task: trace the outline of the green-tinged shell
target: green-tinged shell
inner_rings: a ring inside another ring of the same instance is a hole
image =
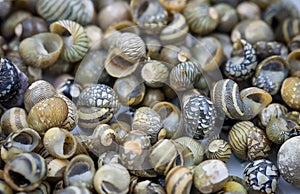
[[[40,33],[32,36],[23,40],[20,44],[19,48],[19,52],[22,59],[26,64],[35,67],[44,68],[48,67],[52,65],[56,62],[60,55],[63,50],[63,42],[62,38],[58,35],[54,33],[43,32],[45,33]]]
[[[248,2],[241,2],[236,8],[237,13],[240,20],[255,19],[260,19],[261,15],[261,11],[260,7],[256,4],[252,2],[246,1]]]
[[[215,30],[218,24],[219,20],[219,16],[217,11],[216,8],[212,7],[207,3],[201,2],[191,1],[193,2],[189,2],[183,10],[183,14],[191,30],[192,31],[199,34],[200,35],[206,35]]]
[[[37,5],[36,6],[38,14],[42,16],[44,18],[49,22],[53,22],[59,20],[66,19],[74,21],[84,25],[88,23],[92,20],[94,13],[94,6],[92,1],[90,0],[44,0],[42,1],[37,1]]]
[[[175,166],[170,170],[166,176],[165,180],[166,184],[166,189],[168,194],[174,194],[178,192],[179,193],[185,194],[189,194],[192,186],[193,181],[193,177],[192,172],[189,168],[182,166]]]
[[[273,104],[270,104],[259,113],[258,116],[260,123],[263,127],[266,127],[270,121],[274,118],[279,118],[284,116],[288,111],[288,110],[284,105],[276,103],[271,103]]]
[[[43,143],[48,152],[54,157],[62,159],[66,159],[71,157],[75,154],[77,147],[77,142],[73,134],[64,129],[56,127],[53,127],[46,131],[46,132],[43,138]]]
[[[80,60],[84,57],[87,52],[89,47],[88,37],[83,27],[79,24],[73,21],[69,20],[60,20],[55,22],[50,25],[50,30],[52,33],[56,33],[62,36],[64,44],[63,49],[61,54],[61,58],[69,62],[76,62]],[[70,34],[70,36],[66,36],[62,35],[66,32]]]
[[[74,186],[85,187],[91,189],[93,188],[93,180],[95,173],[96,172],[94,163],[91,157],[90,157],[86,155],[77,155],[69,162],[65,170],[64,177],[64,182],[66,186]]]
[[[8,194],[13,194],[13,189],[4,181],[6,180],[0,179],[0,192]]]
[[[279,182],[279,173],[278,169],[275,164],[274,165],[271,161],[264,159],[260,159],[249,163],[245,168],[243,173],[245,182],[254,190],[269,194],[275,193],[277,186]]]
[[[28,127],[27,119],[27,115],[26,111],[22,108],[17,107],[13,107],[5,111],[1,117],[1,119],[0,124],[2,132],[1,133],[5,136],[9,135],[12,132]]]
[[[158,89],[147,88],[145,95],[141,104],[144,106],[151,107],[158,102],[163,101],[165,98],[164,94],[162,90]]]
[[[126,168],[123,166],[119,164],[107,164],[98,169],[94,177],[94,182],[93,180],[95,190],[99,193],[105,193],[126,194],[129,190],[130,179],[130,175]]]
[[[16,156],[21,153],[34,151],[33,150],[41,143],[41,138],[39,134],[37,132],[30,128],[24,128],[13,132],[9,134],[9,135],[2,144],[1,151],[1,159],[6,162],[10,160]]]
[[[117,95],[114,90],[110,87],[104,84],[98,84],[86,88],[82,91],[78,99],[77,104],[78,112],[79,116],[79,120],[78,122],[79,126],[85,129],[91,129],[95,128],[98,124],[106,123],[111,120],[114,114],[118,111],[119,107],[119,100]]]
[[[12,188],[17,191],[29,191],[34,189],[38,187],[46,177],[47,173],[47,169],[45,160],[39,155],[35,153],[31,152],[27,153],[24,153],[20,154],[9,161],[5,164],[4,169],[4,179],[11,187]]]

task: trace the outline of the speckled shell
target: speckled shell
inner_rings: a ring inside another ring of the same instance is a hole
[[[73,134],[64,129],[56,127],[53,127],[46,131],[46,132],[43,138],[43,143],[48,152],[54,157],[61,159],[66,159],[71,157],[75,154],[77,147],[77,142]]]
[[[214,139],[208,140],[208,142],[206,144],[205,150],[205,154],[208,159],[216,159],[220,160],[224,162],[226,162],[230,159],[232,151],[231,153],[231,150],[230,145],[225,140],[221,139],[216,139],[212,138]]]
[[[201,95],[197,95],[189,98],[188,101],[183,108],[183,116],[185,124],[185,127],[187,134],[194,138],[198,139],[202,139],[208,137],[212,134],[213,134],[213,129],[215,122],[216,115],[216,111],[214,106],[212,102],[206,97]]]
[[[37,1],[37,10],[38,14],[42,16],[44,18],[49,22],[51,22],[63,19],[67,19],[75,21],[83,25],[87,24],[87,23],[91,22],[92,19],[94,14],[94,6],[92,1],[90,0],[46,0],[42,1]]]
[[[162,125],[161,118],[157,112],[156,112],[152,109],[148,107],[140,107],[135,112],[132,124],[132,129],[135,130],[139,130],[143,131],[148,135],[149,135],[152,145],[153,144],[158,141],[159,133],[163,127]]]
[[[39,155],[35,153],[31,152],[27,153],[24,153],[20,154],[9,161],[5,164],[4,169],[4,179],[10,186],[12,188],[17,191],[29,191],[34,189],[37,188],[46,177],[47,173],[47,169],[45,160]],[[14,176],[12,175],[16,174],[19,176]]]
[[[243,55],[239,56],[239,55],[234,56],[228,60],[224,66],[224,73],[227,77],[238,81],[245,80],[252,76],[254,72],[257,65],[257,59],[255,51],[250,43],[242,39],[240,39],[235,42],[234,43],[233,48],[234,46],[233,54],[239,52],[237,51],[242,50]]]
[[[179,193],[185,194],[189,194],[192,186],[193,181],[193,177],[192,172],[189,168],[182,166],[176,166],[171,169],[166,176],[165,180],[166,184],[166,189],[168,194],[174,194],[178,192]]]
[[[62,36],[64,43],[63,49],[61,54],[61,58],[69,62],[76,62],[80,60],[84,57],[88,50],[88,37],[83,27],[79,24],[73,21],[69,20],[60,20],[51,24],[49,28],[52,33],[56,33]],[[63,36],[63,34],[66,30],[70,35],[71,36]]]
[[[281,96],[284,102],[290,107],[297,110],[300,110],[300,91],[299,93],[300,87],[300,78],[296,77],[288,77],[283,81],[281,89]]]
[[[91,86],[84,89],[81,93],[78,99],[77,104],[79,118],[78,122],[79,126],[85,129],[91,129],[95,128],[98,124],[105,123],[111,120],[114,114],[119,108],[119,101],[117,95],[114,90],[110,87],[104,84],[96,84],[98,85]]]
[[[34,82],[26,89],[24,100],[25,109],[29,112],[34,105],[41,101],[54,96],[56,93],[56,91],[52,84],[44,80],[39,80]]]
[[[279,172],[277,167],[271,161],[264,159],[260,159],[249,163],[245,168],[243,173],[245,182],[253,189],[257,191],[260,191],[264,193],[270,194],[275,193],[276,188],[279,181]]]
[[[260,119],[260,124],[264,127],[266,127],[270,120],[272,120],[274,118],[279,118],[283,116],[287,113],[288,110],[284,105],[276,103],[271,103],[273,104],[270,104],[265,108],[258,114],[258,118]]]
[[[28,127],[27,119],[27,115],[26,111],[22,108],[16,107],[12,108],[11,108],[5,111],[1,117],[1,119],[0,123],[2,131],[1,133],[6,136],[10,134],[11,132],[15,131]]]
[[[27,120],[28,122],[29,127],[34,129],[35,130],[40,134],[44,134],[49,128],[54,127],[59,127],[67,117],[68,113],[68,110],[67,105],[63,99],[55,97],[51,97],[51,98],[46,99],[39,102],[33,106],[28,114]]]
[[[219,16],[217,11],[214,7],[210,7],[209,3],[193,1],[189,2],[183,10],[183,14],[191,30],[192,31],[199,34],[200,35],[206,35],[216,29],[217,26],[219,21]]]
[[[280,148],[277,154],[277,163],[280,174],[283,178],[286,181],[291,184],[295,186],[300,187],[300,179],[299,181],[300,173],[299,175],[300,169],[300,165],[299,161],[300,151],[299,147],[300,145],[300,136],[296,136],[291,138],[283,143]]]

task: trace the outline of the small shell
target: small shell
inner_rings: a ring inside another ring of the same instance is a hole
[[[131,126],[125,121],[126,122],[122,121],[118,121],[120,120],[113,122],[110,123],[111,128],[115,131],[116,135],[116,141],[119,142],[123,142],[125,136],[131,131]]]
[[[54,127],[58,127],[62,125],[62,124],[66,119],[68,114],[68,110],[67,105],[63,99],[56,97],[52,97],[47,99],[46,99],[39,102],[32,107],[28,115],[27,119],[29,127],[34,129],[35,130],[40,134],[42,134],[46,132],[49,128]]]
[[[122,162],[120,156],[117,152],[113,151],[109,151],[105,152],[98,157],[97,165],[99,169],[100,168],[104,165],[106,164],[115,163],[122,164]]]
[[[242,39],[235,41],[233,46],[234,48],[233,52],[234,56],[227,61],[224,67],[224,73],[227,77],[238,81],[245,80],[251,77],[253,74],[257,65],[257,59],[255,51],[250,43]]]
[[[187,0],[159,0],[159,2],[163,5],[161,6],[165,6],[163,7],[170,12],[175,11],[175,12],[179,12],[183,10],[186,5]]]
[[[0,192],[8,194],[13,194],[14,193],[12,188],[4,181],[6,180],[0,179]]]
[[[52,84],[44,80],[39,80],[34,82],[26,89],[24,100],[25,109],[29,112],[34,105],[41,101],[54,96],[56,93],[56,91]]]
[[[182,91],[193,88],[193,86],[199,79],[201,74],[197,66],[197,65],[192,62],[188,61],[189,62],[184,62],[180,63],[174,67],[172,69],[169,75],[169,81],[171,88],[177,91]]]
[[[231,155],[231,149],[229,145],[225,140],[221,139],[213,139],[206,143],[206,145],[205,154],[208,159],[216,159],[220,160],[224,162],[226,162],[230,159]]]
[[[48,30],[48,25],[44,19],[37,17],[30,17],[23,20],[16,26],[15,30],[15,34],[22,39],[27,38],[36,34],[49,31]]]
[[[95,25],[87,25],[89,26],[85,26],[84,29],[88,37],[89,46],[89,50],[99,50],[101,48],[102,44],[103,33],[100,27],[99,27]]]
[[[29,152],[33,151],[41,142],[41,138],[39,134],[37,132],[30,128],[24,128],[13,132],[9,134],[9,135],[2,144],[1,151],[1,159],[6,162],[10,160],[20,153]]]
[[[146,134],[150,137],[152,145],[153,144],[158,141],[159,133],[162,128],[162,123],[159,114],[152,109],[148,107],[141,107],[137,109],[134,115],[132,126],[132,129],[135,130],[140,130],[146,132]]]
[[[193,1],[194,2],[189,2],[183,10],[183,14],[191,30],[192,31],[200,35],[206,35],[215,30],[217,26],[219,21],[219,17],[218,12],[214,7],[209,7],[211,6],[207,3],[203,2],[199,2]]]
[[[150,60],[143,63],[142,62],[142,66],[141,75],[146,84],[147,85],[153,88],[162,87],[165,82],[166,84],[169,76],[169,70],[167,66],[164,62],[154,60]]]
[[[182,166],[176,166],[171,169],[166,176],[165,180],[166,184],[166,189],[168,194],[174,194],[178,192],[179,193],[185,194],[189,194],[192,186],[193,181],[193,177],[192,172],[189,168]]]
[[[69,161],[66,159],[61,159],[55,158],[50,156],[50,157],[45,158],[47,165],[48,170],[47,175],[47,180],[52,181],[50,182],[55,182],[59,180],[62,180],[63,178],[66,167],[68,165]]]
[[[166,193],[163,187],[160,185],[151,181],[147,180],[139,182],[135,185],[134,190],[134,192],[132,193],[137,194],[146,194],[151,193],[162,194],[166,194]]]
[[[170,22],[164,27],[160,33],[159,37],[162,44],[163,45],[181,45],[185,41],[188,31],[188,26],[186,21],[183,15],[179,14],[181,13],[174,12],[172,15]]]
[[[71,133],[66,130],[57,127],[53,127],[46,131],[46,132],[43,138],[43,143],[45,147],[52,156],[62,159],[66,159],[71,157],[75,154],[77,146],[77,142],[75,138]]]
[[[19,52],[22,59],[27,65],[40,68],[44,68],[48,67],[52,65],[56,62],[60,55],[63,50],[63,39],[58,35],[54,33],[44,32],[45,33],[40,33],[32,36],[23,40],[20,44],[19,48]]]
[[[92,158],[86,155],[76,155],[68,164],[65,170],[64,177],[64,182],[66,186],[73,186],[84,187],[90,189],[94,188],[93,187],[93,179],[96,171],[94,165]]]
[[[213,104],[209,99],[204,96],[200,95],[198,95],[190,97],[188,101],[183,108],[183,116],[185,124],[185,129],[188,135],[189,135],[194,138],[198,139],[202,139],[207,137],[213,134],[213,129],[215,122],[216,116],[216,112],[215,108]]]
[[[228,169],[225,164],[225,163],[220,160],[215,160],[211,159],[213,160],[207,160],[194,167],[193,172],[193,183],[196,189],[202,193],[212,193],[218,191],[222,189],[226,183],[229,177],[229,174]]]
[[[44,18],[49,22],[53,22],[59,20],[65,19],[72,20],[81,24],[84,25],[88,23],[92,20],[94,13],[94,6],[92,1],[90,0],[53,0],[55,1],[50,0],[47,0],[43,1],[38,1],[36,6],[38,14],[42,16]]]
[[[84,89],[81,93],[78,99],[77,104],[78,112],[79,116],[79,120],[78,122],[79,126],[85,129],[91,129],[95,128],[98,124],[106,123],[111,120],[114,114],[118,111],[119,107],[119,101],[117,95],[114,90],[110,87],[104,84],[96,84],[98,85],[91,86]]]
[[[61,94],[65,96],[69,99],[75,101],[77,100],[81,92],[82,88],[79,84],[75,82],[74,77],[73,77],[68,74],[64,74],[57,77],[56,78],[53,82],[53,86],[54,86],[58,94]]]
[[[12,132],[28,127],[27,118],[27,114],[25,110],[21,108],[15,107],[13,108],[11,108],[5,111],[1,117],[1,123],[2,135],[6,136],[10,134]]]
[[[260,59],[264,59],[273,55],[279,55],[283,58],[286,59],[286,58],[288,54],[288,48],[283,44],[279,42],[273,41],[268,42],[264,41],[257,41],[253,46],[255,50],[257,55]]]
[[[294,37],[292,39],[289,43],[288,46],[291,51],[292,51],[296,50],[300,48],[300,34],[298,35],[297,35]]]
[[[146,88],[145,87],[144,83],[140,80],[134,75],[130,75],[125,77],[119,78],[115,81],[113,88],[117,94],[121,103],[126,105],[133,106],[137,105],[143,100],[145,93]]]
[[[88,50],[88,44],[89,44],[87,35],[83,27],[79,24],[73,21],[69,20],[60,20],[55,22],[50,25],[50,30],[52,33],[56,33],[62,36],[64,44],[64,46],[61,55],[62,59],[63,59],[69,62],[76,62],[80,60],[84,57]],[[66,30],[70,35],[71,36],[63,36],[63,35]]]
[[[295,122],[296,124],[300,125],[300,112],[296,111],[291,111],[287,113],[284,115],[285,118]]]
[[[260,159],[249,163],[245,168],[243,173],[245,182],[254,190],[269,194],[275,193],[276,188],[279,181],[279,173],[278,169],[275,164],[274,165],[271,161],[264,159]]]
[[[289,74],[290,72],[291,76],[299,77],[300,73],[300,62],[299,58],[300,52],[300,48],[298,51],[298,49],[293,51],[288,54],[287,61],[289,65],[290,69]]]
[[[239,15],[240,20],[255,19],[260,19],[261,15],[261,11],[258,5],[252,2],[243,2],[239,4],[236,9],[237,11],[238,17]]]
[[[37,188],[31,191],[27,192],[27,194],[50,194],[51,192],[51,187],[49,183],[45,181],[43,181]]]
[[[92,194],[92,193],[88,188],[75,186],[70,186],[66,187],[62,189],[55,189],[55,194],[64,194],[68,193],[77,194]]]
[[[163,48],[159,47],[159,55],[158,59],[161,61],[165,62],[165,63],[170,69],[182,62],[184,62],[191,58],[192,56],[191,50],[184,46],[166,45]],[[150,44],[149,42],[148,44]]]
[[[276,103],[271,103],[273,104],[270,104],[259,113],[258,116],[260,120],[260,124],[264,127],[266,127],[270,121],[274,118],[279,118],[283,116],[287,113],[288,110],[284,105]]]
[[[284,102],[290,107],[297,110],[300,110],[300,100],[299,102],[300,94],[299,92],[300,88],[300,78],[296,77],[287,77],[283,82],[281,88],[281,96]]]
[[[99,193],[113,193],[126,194],[129,190],[130,179],[130,175],[126,168],[119,164],[107,164],[98,169],[94,177],[94,182],[93,180],[95,190]]]
[[[220,4],[216,4],[215,7],[218,12],[220,19],[217,29],[218,31],[227,33],[231,31],[236,24],[237,24],[239,19],[237,13],[237,11],[230,5],[226,3],[218,3]]]
[[[38,187],[46,177],[47,173],[47,168],[45,160],[39,155],[35,153],[31,152],[27,153],[24,153],[20,154],[9,161],[5,164],[4,169],[4,180],[9,184],[11,188],[17,191],[29,191],[34,189]]]
[[[296,18],[287,18],[277,27],[276,32],[276,38],[281,41],[286,42],[284,43],[289,44],[292,39],[296,36],[300,34],[300,19]]]
[[[141,104],[143,105],[141,106],[153,107],[153,105],[159,102],[164,100],[165,99],[164,94],[160,89],[157,89],[147,88],[145,95]]]

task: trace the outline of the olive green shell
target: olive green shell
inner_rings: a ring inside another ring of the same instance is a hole
[[[92,20],[94,13],[94,6],[92,1],[90,0],[44,0],[42,1],[37,1],[37,10],[38,14],[42,16],[44,18],[49,22],[53,22],[59,20],[65,19],[72,20],[81,24],[84,25],[88,23]]]

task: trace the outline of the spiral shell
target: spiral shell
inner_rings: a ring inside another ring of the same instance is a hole
[[[238,22],[238,17],[237,12],[234,8],[234,7],[229,4],[225,3],[218,3],[220,4],[216,4],[215,7],[218,12],[220,19],[217,29],[218,30],[221,32],[225,32],[226,33],[230,32],[233,28]]]
[[[299,92],[300,88],[300,78],[296,77],[287,77],[283,82],[281,88],[281,96],[284,102],[290,107],[297,110],[300,110]]]
[[[276,103],[271,103],[273,104],[270,104],[265,108],[258,114],[258,117],[260,121],[260,124],[264,127],[266,127],[270,121],[274,118],[279,118],[284,116],[288,111],[288,110],[284,105]]]
[[[94,6],[92,1],[90,0],[53,0],[55,1],[50,0],[47,0],[43,1],[37,1],[37,10],[38,14],[42,16],[44,18],[49,22],[53,22],[59,20],[65,19],[72,20],[81,24],[84,25],[88,23],[92,20],[94,13]]]
[[[224,162],[226,162],[230,159],[231,153],[231,149],[229,145],[225,140],[216,138],[217,139],[208,140],[210,141],[206,143],[205,154],[208,159],[216,159],[220,160]]]
[[[209,7],[211,6],[207,3],[203,2],[192,1],[194,2],[189,2],[183,10],[183,14],[191,30],[192,31],[199,34],[200,35],[206,35],[215,30],[218,24],[219,20],[219,16],[217,10],[213,7]]]
[[[46,177],[47,173],[47,169],[45,160],[39,155],[35,153],[31,152],[27,153],[24,153],[20,154],[9,161],[5,164],[4,169],[4,178],[6,182],[10,185],[10,187],[17,191],[29,191],[34,189],[37,188]]]
[[[66,97],[70,100],[77,100],[79,96],[82,89],[81,85],[76,81],[75,81],[74,77],[71,76],[67,74],[65,74],[58,76],[53,82],[53,86],[54,86],[58,94],[64,95]]]
[[[201,95],[198,95],[190,97],[188,101],[183,108],[183,116],[185,124],[185,127],[187,134],[197,139],[202,139],[209,136],[213,133],[213,129],[215,122],[216,115],[216,111],[214,106],[212,102],[207,98]]]
[[[240,51],[238,50],[242,50],[242,52],[241,56],[235,56],[229,59],[226,63],[224,67],[224,74],[228,77],[234,80],[240,81],[241,80],[245,80],[252,76],[254,72],[257,65],[257,60],[255,51],[250,43],[249,43],[242,39],[236,41],[233,46],[234,48],[233,53]]]
[[[186,5],[187,0],[159,0],[159,2],[163,5],[161,6],[165,6],[163,7],[170,12],[174,11],[177,12],[179,12],[183,10]]]
[[[134,187],[134,191],[132,192],[136,193],[145,194],[149,193],[166,194],[166,193],[163,187],[159,184],[153,182],[149,180],[145,180],[145,181],[138,182]]]
[[[190,193],[191,187],[192,187],[193,179],[192,171],[186,167],[182,166],[176,166],[171,169],[166,176],[165,180],[166,184],[166,189],[168,194],[175,194],[176,192],[183,193],[187,194]]]
[[[79,24],[73,21],[69,20],[60,20],[51,24],[49,28],[52,33],[56,33],[60,35],[63,37],[64,45],[62,52],[60,56],[65,60],[69,62],[76,62],[80,60],[84,57],[88,50],[88,44],[89,44],[87,35],[83,27]],[[71,36],[63,36],[62,35],[66,30],[70,35]]]
[[[78,123],[80,127],[88,129],[94,129],[98,124],[107,123],[113,117],[114,113],[116,113],[119,108],[119,101],[117,95],[114,90],[110,87],[104,84],[96,84],[98,85],[91,86],[84,89],[81,93],[78,99],[77,104],[79,118]]]

